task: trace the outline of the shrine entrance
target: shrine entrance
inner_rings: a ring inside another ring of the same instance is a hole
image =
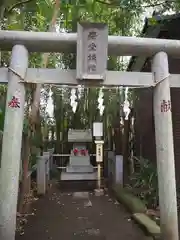
[[[13,239],[15,230],[16,214],[21,146],[24,113],[25,93],[25,86],[30,83],[37,83],[63,85],[76,86],[74,85],[97,86],[105,86],[110,87],[117,86],[140,87],[154,87],[154,112],[158,176],[162,239],[167,240],[178,240],[177,202],[176,197],[176,189],[174,159],[173,139],[170,94],[170,87],[180,87],[179,75],[170,75],[168,67],[168,55],[173,56],[180,57],[180,41],[174,40],[157,39],[114,36],[108,36],[108,29],[106,25],[99,23],[91,23],[87,24],[78,24],[78,33],[61,33],[63,34],[33,32],[11,31],[0,31],[0,49],[5,50],[12,51],[10,66],[7,68],[0,68],[0,83],[8,83],[7,100],[2,150],[1,171],[1,175],[0,220],[2,240],[6,240]],[[51,52],[76,53],[77,59],[77,63],[76,70],[48,69],[36,69],[28,68],[28,52]],[[107,63],[108,55],[125,56],[144,56],[152,58],[152,73],[107,71]],[[80,159],[73,155],[70,159],[70,164],[67,168],[67,172],[71,172],[73,167],[73,163],[76,162],[76,168],[79,163]],[[88,156],[83,156],[84,161],[87,163],[86,169],[89,173],[92,169],[90,165]],[[78,147],[78,152],[82,146],[76,145],[74,149]],[[68,140],[72,140],[72,131],[71,136]],[[81,138],[77,141],[81,142]],[[16,122],[11,120],[16,119]]]

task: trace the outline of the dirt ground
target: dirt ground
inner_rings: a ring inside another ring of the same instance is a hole
[[[130,215],[124,208],[114,200],[113,200],[106,194],[102,197],[97,197],[91,192],[88,197],[87,193],[62,193],[57,186],[52,188],[47,195],[34,202],[33,207],[34,215],[28,217],[27,222],[25,226],[23,235],[16,233],[16,240],[36,240],[40,239],[47,240],[89,240],[140,240],[138,239],[144,240],[148,239],[136,224],[131,220]]]

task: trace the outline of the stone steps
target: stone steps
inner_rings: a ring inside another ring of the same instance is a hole
[[[69,173],[93,173],[94,171],[93,166],[91,165],[85,165],[85,166],[83,165],[79,166],[81,165],[76,166],[78,165],[69,165],[68,167],[67,165],[66,172]]]

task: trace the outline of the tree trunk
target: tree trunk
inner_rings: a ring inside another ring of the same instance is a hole
[[[24,208],[23,210],[24,197],[27,191],[27,181],[29,166],[30,149],[30,142],[29,135],[26,135],[25,137],[24,144],[24,148],[23,165],[23,173],[21,186],[20,191],[20,198],[18,206],[18,211],[19,213],[23,213]]]
[[[128,179],[128,175],[129,177],[132,173],[132,171],[133,167],[129,157],[130,157],[130,145],[129,141],[130,135],[130,129],[131,119],[134,113],[132,108],[131,111],[128,117],[128,120],[124,120],[124,126],[123,143],[123,182],[126,183],[127,183]]]
[[[120,114],[118,111],[116,118],[114,122],[114,135],[115,151],[115,155],[122,155],[123,151],[123,144],[122,137],[122,133],[120,125]]]
[[[123,143],[123,184],[127,183],[128,179],[129,171],[129,138],[130,124],[130,120],[128,119],[129,120],[124,120],[124,126]]]

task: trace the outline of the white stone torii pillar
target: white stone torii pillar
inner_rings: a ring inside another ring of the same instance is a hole
[[[155,127],[156,149],[157,160],[158,180],[160,214],[161,232],[163,240],[179,240],[178,231],[177,206],[176,193],[175,167],[174,158],[173,133],[172,125],[171,102],[169,76],[168,55],[164,52],[159,52],[154,56],[152,64],[152,72],[154,76],[155,87],[154,88],[154,111]]]
[[[21,153],[21,148],[23,125],[24,115],[25,93],[25,88],[24,83],[20,83],[25,77],[28,66],[28,52],[24,46],[20,45],[15,45],[12,50],[12,53],[8,76],[8,87],[6,104],[6,108],[3,139],[2,150],[1,164],[0,175],[0,240],[15,240],[16,221],[17,201],[18,196],[19,180],[19,173]],[[8,105],[12,99],[14,95],[17,99],[18,105]]]

